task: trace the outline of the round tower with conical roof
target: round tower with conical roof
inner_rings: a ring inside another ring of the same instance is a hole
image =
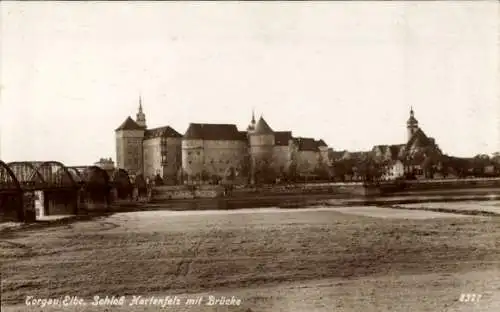
[[[409,141],[411,139],[413,135],[418,129],[419,128],[417,119],[415,118],[413,109],[411,106],[410,112],[410,116],[407,122],[407,141]]]
[[[255,180],[255,173],[262,167],[271,167],[273,158],[273,149],[275,145],[275,137],[274,132],[264,119],[262,115],[256,124],[253,131],[249,133],[249,141],[250,155],[252,174],[252,180],[256,181]]]

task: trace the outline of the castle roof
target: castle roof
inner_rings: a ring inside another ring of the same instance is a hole
[[[292,138],[292,132],[290,131],[276,131],[278,132],[274,132],[275,140],[275,145],[280,146],[288,146],[289,144],[289,140],[293,139]]]
[[[298,150],[301,151],[318,151],[318,146],[316,141],[312,138],[304,138],[298,137],[300,138],[295,138],[294,141],[298,147]]]
[[[318,147],[327,147],[327,144],[323,141],[325,140],[319,139],[321,140],[316,141]]]
[[[244,135],[245,132],[239,132],[235,124],[210,124],[190,123],[188,128],[183,137],[183,139],[188,140],[216,140],[237,141],[246,140],[246,134]]]
[[[272,134],[274,133],[270,126],[267,123],[263,118],[262,116],[261,116],[255,127],[255,131],[252,133],[255,134],[263,135],[268,134]]]
[[[145,139],[147,139],[159,137],[165,137],[180,138],[183,136],[175,130],[169,126],[163,126],[165,127],[160,127],[146,130],[145,135]]]
[[[139,125],[129,116],[126,119],[115,131],[128,130],[144,130],[144,128]]]

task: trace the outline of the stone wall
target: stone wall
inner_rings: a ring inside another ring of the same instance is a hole
[[[181,138],[166,138],[156,137],[143,141],[143,148],[144,170],[144,176],[149,177],[153,177],[160,174],[166,184],[171,184],[175,182],[177,175],[177,173],[182,164],[181,143]],[[162,162],[162,144],[164,144],[165,162]]]
[[[182,140],[182,167],[187,174],[192,176],[199,175],[204,171],[209,175],[216,175],[223,178],[226,175],[229,168],[240,169],[247,154],[247,149],[246,142],[242,141],[218,140]]]
[[[117,167],[124,169],[131,174],[135,174],[138,172],[142,172],[143,168],[143,144],[144,130],[122,130],[116,132],[116,143],[117,163]]]
[[[224,187],[219,186],[207,185],[198,185],[194,186],[184,185],[179,186],[158,186],[154,187],[152,195],[152,201],[159,201],[175,199],[183,199],[206,198],[213,198],[220,197],[224,191]]]

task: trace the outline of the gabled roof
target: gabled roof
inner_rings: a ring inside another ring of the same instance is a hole
[[[312,138],[305,138],[297,137],[299,138],[294,138],[294,141],[297,146],[299,151],[318,151],[318,149],[317,142]]]
[[[145,135],[145,139],[147,139],[159,137],[163,137],[180,138],[183,136],[175,130],[169,126],[163,126],[165,127],[160,127],[146,130]]]
[[[343,157],[343,159],[347,159],[360,160],[368,158],[372,153],[371,151],[357,151],[353,152],[345,151]]]
[[[407,143],[406,146],[406,150],[409,150],[414,143],[416,142],[418,147],[424,147],[434,145],[432,141],[428,138],[421,128],[418,128],[416,132],[415,132]]]
[[[327,144],[323,141],[325,140],[319,139],[321,140],[316,141],[316,143],[319,149],[320,146],[321,147],[327,147]]]
[[[376,149],[379,149],[382,154],[385,155],[387,151],[387,150],[389,147],[389,145],[375,145],[372,150],[374,153]]]
[[[255,127],[255,131],[252,133],[255,134],[263,135],[268,134],[272,134],[274,133],[270,126],[267,123],[263,118],[262,116],[261,116]]]
[[[404,151],[405,145],[406,144],[400,144],[396,145],[390,145],[389,148],[391,154],[391,158],[392,160],[396,160],[402,157],[402,152]]]
[[[289,144],[289,142],[292,138],[292,132],[290,131],[276,131],[278,132],[274,132],[275,140],[275,145],[280,146],[288,146]]]
[[[246,136],[243,136],[243,132],[238,131],[236,125],[232,124],[210,124],[190,123],[188,128],[183,137],[183,139],[188,140],[224,140],[237,141],[246,140]]]
[[[334,161],[342,159],[346,151],[335,151],[331,148],[329,148],[328,151],[328,156],[329,160]]]
[[[127,118],[115,131],[128,130],[144,130],[144,128],[139,125],[129,116]]]

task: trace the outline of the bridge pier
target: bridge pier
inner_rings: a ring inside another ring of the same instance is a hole
[[[24,221],[25,217],[24,215],[23,196],[22,192],[14,192],[8,193],[0,194],[0,222],[20,222]]]
[[[49,191],[43,191],[43,207],[42,211],[39,215],[72,215],[78,213],[78,190],[51,190]]]
[[[92,188],[87,190],[81,194],[80,203],[82,209],[88,212],[93,211],[106,211],[109,209],[110,203],[112,199],[112,196],[108,188]]]

